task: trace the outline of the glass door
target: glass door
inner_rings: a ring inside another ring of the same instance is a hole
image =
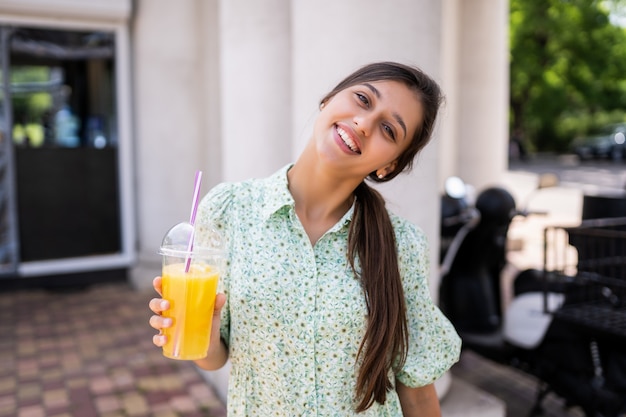
[[[2,100],[0,156],[2,188],[0,251],[0,260],[7,273],[45,274],[125,267],[131,259],[123,228],[124,221],[118,121],[118,56],[116,52],[116,33],[112,30],[80,30],[0,25],[2,36]]]
[[[121,249],[121,238],[117,173],[117,146],[114,63],[115,42],[113,32],[72,31],[21,27],[13,31],[10,42],[11,78],[13,117],[12,135],[15,152],[21,262],[25,262],[118,253]]]

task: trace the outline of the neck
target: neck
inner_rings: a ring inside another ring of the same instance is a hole
[[[324,170],[314,167],[299,160],[288,172],[288,177],[289,189],[294,199],[297,209],[298,207],[307,213],[312,214],[316,213],[316,217],[343,216],[351,206],[354,199],[354,189],[359,185],[331,175]]]
[[[296,212],[299,219],[313,244],[329,229],[339,221],[350,208],[354,200],[353,192],[358,184],[354,185],[349,181],[333,176],[317,164],[313,164],[301,157],[288,172],[289,189],[294,199]]]

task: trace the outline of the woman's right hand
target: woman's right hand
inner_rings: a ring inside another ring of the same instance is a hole
[[[153,336],[153,343],[158,347],[164,346],[167,341],[167,337],[162,333],[162,329],[170,327],[172,324],[172,319],[168,318],[162,317],[162,312],[169,309],[169,302],[161,298],[153,298],[149,303],[149,307],[155,314],[149,318],[149,323],[154,329],[159,330],[159,334]],[[162,296],[162,280],[160,276],[158,276],[153,279],[153,287],[158,294]]]

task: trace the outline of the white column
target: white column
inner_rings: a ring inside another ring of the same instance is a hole
[[[441,5],[439,1],[419,1],[409,2],[397,0],[382,2],[375,0],[347,0],[339,2],[328,0],[312,2],[293,0],[293,38],[292,49],[294,68],[294,89],[293,93],[295,153],[299,152],[309,138],[307,131],[301,130],[305,125],[310,130],[320,98],[348,73],[360,66],[374,61],[391,60],[418,65],[437,80],[441,79],[440,57],[441,41]],[[418,158],[412,174],[399,176],[381,189],[393,210],[423,228],[428,236],[432,246],[431,259],[433,284],[430,288],[435,295],[437,284],[437,257],[439,208],[437,159],[438,155],[438,144],[436,138]]]
[[[241,0],[221,0],[220,5],[220,22],[222,123],[223,180],[236,180],[269,175],[291,159],[290,143],[292,115],[291,107],[290,26],[290,9],[288,0],[245,1]]]
[[[442,86],[445,96],[445,103],[442,110],[439,124],[440,130],[439,141],[440,145],[439,160],[439,179],[438,184],[442,189],[446,178],[457,174],[458,152],[457,139],[460,135],[461,130],[458,121],[458,117],[460,105],[459,100],[459,44],[460,40],[459,13],[459,3],[465,0],[442,0],[442,21],[446,23],[442,29]]]
[[[174,3],[166,0],[139,0],[136,4],[136,13],[133,30],[134,74],[135,141],[137,160],[136,170],[138,179],[137,195],[139,235],[139,267],[133,271],[133,280],[139,286],[149,286],[154,273],[159,271],[160,259],[156,252],[166,231],[174,224],[188,219],[192,200],[195,170],[204,170],[208,162],[203,151],[207,138],[201,122],[206,115],[205,60],[199,53],[201,45],[206,45],[207,39],[201,38],[201,28],[210,23],[202,20],[201,0]],[[206,178],[207,183],[213,179]]]
[[[509,89],[508,64],[508,2],[504,0],[461,0],[459,52],[459,124],[457,129],[458,163],[458,174],[466,181],[478,188],[498,182],[502,173],[506,170],[508,141],[508,93]]]

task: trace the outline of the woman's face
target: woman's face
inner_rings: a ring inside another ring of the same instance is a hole
[[[408,146],[422,120],[423,109],[416,92],[399,81],[375,81],[351,86],[341,91],[324,103],[315,124],[313,133],[318,153],[324,161],[339,169],[342,174],[364,178],[374,171],[385,176],[395,168],[395,161]]]

